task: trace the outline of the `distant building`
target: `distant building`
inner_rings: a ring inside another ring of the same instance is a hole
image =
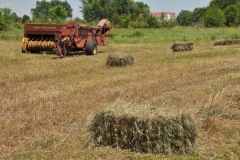
[[[176,13],[174,12],[151,12],[151,16],[153,17],[157,17],[155,18],[159,20],[165,19],[163,20],[169,20],[173,18],[174,20],[176,17]],[[164,17],[165,18],[162,17],[163,15]]]

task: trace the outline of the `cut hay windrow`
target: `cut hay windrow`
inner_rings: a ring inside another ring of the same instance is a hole
[[[197,135],[196,127],[194,122],[190,115],[182,113],[182,111],[178,109],[173,107],[163,108],[159,108],[146,105],[139,105],[128,103],[118,100],[116,102],[105,109],[94,114],[88,122],[87,127],[87,136],[86,141],[87,145],[96,147],[103,146],[110,146],[114,148],[118,147],[125,150],[129,150],[135,152],[145,153],[162,154],[169,154],[174,153],[179,154],[192,153],[194,150],[194,145]]]
[[[240,39],[232,39],[230,40],[218,40],[214,42],[215,47],[217,45],[231,45],[240,44]]]
[[[111,54],[107,57],[106,62],[106,66],[113,67],[123,67],[129,65],[133,65],[134,61],[134,57],[130,55],[126,54],[118,54],[114,53],[116,54]]]
[[[175,52],[186,51],[192,50],[193,48],[193,44],[195,43],[191,42],[176,42],[172,45],[171,49]]]

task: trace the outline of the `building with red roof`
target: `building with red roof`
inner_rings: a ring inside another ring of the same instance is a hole
[[[161,19],[169,20],[173,18],[176,18],[176,13],[174,12],[151,12],[151,16],[154,17],[156,17],[156,19],[163,20]],[[164,17],[165,18],[162,17],[163,15]]]

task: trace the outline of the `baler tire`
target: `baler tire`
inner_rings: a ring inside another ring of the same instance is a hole
[[[96,42],[92,41],[88,41],[86,44],[85,49],[86,54],[89,55],[96,55],[97,53],[97,46]]]

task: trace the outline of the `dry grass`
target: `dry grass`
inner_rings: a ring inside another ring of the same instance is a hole
[[[171,44],[124,44],[110,44],[104,47],[99,47],[100,54],[93,56],[87,56],[78,54],[62,59],[53,54],[22,54],[20,50],[20,44],[16,42],[1,41],[0,46],[0,135],[0,159],[239,159],[240,155],[240,55],[240,49],[239,45],[229,46],[213,46],[212,42],[203,42],[195,44],[194,49],[190,52],[181,52],[174,55],[171,50]],[[119,98],[133,103],[164,107],[178,107],[185,112],[191,114],[197,125],[199,136],[195,144],[195,153],[190,155],[174,155],[166,156],[146,154],[139,154],[108,147],[101,147],[92,149],[85,146],[85,126],[89,115],[105,108],[117,100]],[[107,55],[116,51],[120,53],[129,53],[134,56],[134,65],[121,68],[107,68],[105,63]]]

